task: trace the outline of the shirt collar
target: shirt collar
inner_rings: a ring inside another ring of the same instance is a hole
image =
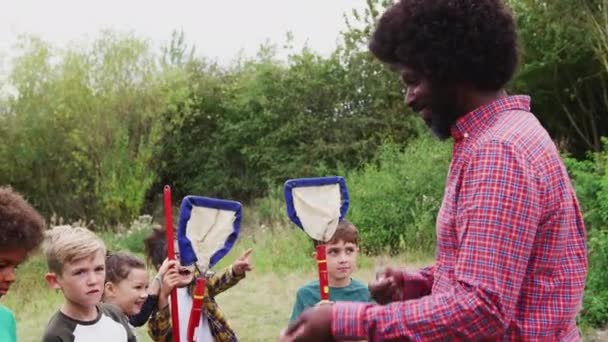
[[[530,111],[530,97],[525,95],[516,95],[514,96],[507,96],[499,98],[474,110],[459,118],[451,129],[451,134],[455,141],[459,141],[470,136],[474,135],[488,128],[496,120],[496,114],[507,111],[516,110]]]

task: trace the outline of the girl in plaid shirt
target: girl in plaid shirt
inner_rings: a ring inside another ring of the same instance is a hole
[[[203,318],[196,341],[214,341],[219,342],[238,341],[236,335],[215,300],[215,296],[225,291],[235,285],[246,276],[246,272],[252,270],[250,258],[251,248],[235,261],[232,265],[218,273],[206,272],[205,277],[207,278],[205,296],[203,300]],[[181,341],[186,341],[186,327],[188,320],[195,280],[199,275],[194,266],[185,267],[178,264],[178,267],[169,269],[164,277],[167,279],[162,283],[170,285],[162,288],[159,297],[157,310],[153,313],[148,322],[148,333],[153,340],[159,342],[172,342],[171,316],[169,306],[168,298],[173,288],[178,287],[180,323],[180,337]],[[147,259],[158,269],[166,257],[166,248],[165,231],[156,229],[145,240]],[[179,254],[176,246],[176,259],[179,260]]]

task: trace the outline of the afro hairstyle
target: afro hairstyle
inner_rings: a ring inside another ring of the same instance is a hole
[[[383,62],[395,66],[408,66],[434,82],[467,83],[482,91],[495,91],[501,89],[513,77],[519,61],[519,51],[516,27],[511,11],[505,6],[502,0],[400,0],[387,9],[380,19],[370,41],[369,48],[373,55]]]

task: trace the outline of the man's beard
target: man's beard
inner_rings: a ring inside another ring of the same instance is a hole
[[[425,120],[425,122],[430,128],[433,133],[441,140],[445,140],[451,137],[451,128],[459,118],[463,115],[456,104],[455,96],[446,91],[445,91],[438,95],[431,108],[431,116],[430,120]]]
[[[440,112],[433,112],[431,116],[431,122],[426,122],[429,126],[431,130],[438,139],[442,140],[446,140],[451,137],[451,129],[454,124],[457,120],[459,116],[453,112],[449,113],[444,111]]]

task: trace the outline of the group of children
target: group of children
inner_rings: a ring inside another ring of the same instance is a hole
[[[134,329],[147,323],[149,336],[155,341],[172,341],[171,315],[169,300],[171,290],[176,289],[180,321],[180,340],[186,341],[186,327],[193,299],[193,288],[197,277],[203,276],[207,279],[201,321],[195,341],[238,341],[237,337],[215,300],[215,296],[237,284],[252,269],[250,249],[227,268],[218,273],[208,272],[202,276],[196,267],[179,265],[179,252],[176,244],[176,260],[167,260],[165,232],[156,228],[143,242],[148,263],[156,269],[156,275],[150,280],[144,261],[127,252],[108,253],[103,241],[87,228],[60,226],[47,230],[43,218],[19,194],[4,186],[0,191],[0,297],[6,294],[16,277],[15,270],[40,244],[49,267],[45,278],[49,287],[62,292],[64,299],[62,306],[50,319],[44,333],[43,341],[137,341]],[[357,265],[358,245],[358,232],[354,225],[343,219],[330,241],[326,243],[330,301],[350,301],[367,302],[371,301],[367,286],[350,277]],[[315,280],[298,289],[290,320],[295,320],[305,309],[320,304],[319,281]],[[0,341],[17,342],[15,318],[8,309],[0,305]]]

